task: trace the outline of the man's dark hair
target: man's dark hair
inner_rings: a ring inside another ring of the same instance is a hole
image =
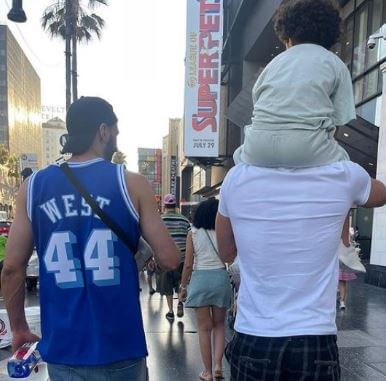
[[[33,172],[31,168],[29,167],[25,167],[27,168],[24,168],[21,172],[22,179],[23,181],[27,179],[27,178],[33,174]]]
[[[290,38],[294,44],[311,43],[320,45],[329,50],[339,40],[341,32],[341,19],[338,8],[334,0],[286,0],[278,9],[274,17],[274,28],[277,35],[282,42],[287,42]]]
[[[206,230],[215,230],[215,225],[216,217],[218,209],[219,202],[216,198],[212,198],[207,200],[200,203],[195,213],[193,220],[193,226],[198,229],[202,228]]]
[[[69,153],[77,155],[82,154],[90,148],[101,124],[105,123],[110,127],[117,123],[117,118],[111,105],[103,99],[98,97],[82,97],[71,104],[66,117],[66,126],[68,133],[66,137],[66,141],[61,152],[64,154]]]

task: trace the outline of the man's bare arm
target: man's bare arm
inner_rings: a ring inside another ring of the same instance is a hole
[[[386,189],[385,184],[384,184],[378,180],[372,179],[371,189],[369,199],[367,203],[363,206],[366,208],[382,207],[382,206],[386,205]]]
[[[157,206],[154,194],[150,185],[146,179],[142,176],[128,172],[126,176],[127,186],[136,208],[140,216],[140,224],[143,237],[149,244],[154,253],[154,256],[158,264],[163,268],[167,270],[175,269],[180,264],[180,256],[176,245],[170,236],[165,225],[162,220],[157,210]]]
[[[219,256],[223,262],[227,262],[228,263],[233,262],[236,257],[237,253],[236,243],[234,238],[232,226],[229,218],[227,218],[218,213],[216,220],[216,232]]]
[[[33,236],[31,223],[27,215],[26,202],[26,183],[22,183],[16,202],[16,215],[11,227],[9,237],[7,242],[6,255],[3,268],[1,275],[1,286],[13,334],[13,345],[14,349],[29,341],[35,341],[40,338],[30,333],[26,320],[24,308],[25,292],[26,269],[33,250]]]

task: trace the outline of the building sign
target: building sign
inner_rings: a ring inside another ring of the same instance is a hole
[[[171,156],[170,175],[170,193],[176,196],[177,194],[177,157],[175,156]]]
[[[219,118],[221,71],[222,34],[223,0],[189,0],[187,10],[187,39],[185,89],[184,147],[184,153],[186,157],[218,157],[219,151]]]
[[[61,106],[42,106],[41,109],[42,122],[46,122],[57,117],[65,121],[66,111],[65,107]]]
[[[33,170],[38,170],[38,161],[37,154],[31,153],[27,154],[22,154],[20,157],[20,171],[21,171],[26,168],[30,168]]]

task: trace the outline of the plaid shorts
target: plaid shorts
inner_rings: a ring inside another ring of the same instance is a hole
[[[273,338],[252,336],[239,333],[235,333],[234,337],[227,346],[225,354],[231,368],[231,381],[238,381],[336,381],[340,380],[340,368],[336,335],[283,337]]]

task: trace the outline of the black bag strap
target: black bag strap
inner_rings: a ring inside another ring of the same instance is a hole
[[[111,231],[115,233],[118,238],[126,245],[135,257],[137,250],[121,227],[115,223],[115,221],[101,209],[99,205],[86,189],[76,176],[69,166],[66,162],[59,164],[60,168],[70,182],[77,190],[91,208],[92,210]]]
[[[209,240],[213,249],[214,249],[214,252],[218,255],[219,255],[218,251],[215,246],[213,241],[208,232],[205,228],[204,230],[205,232],[207,237]]]

